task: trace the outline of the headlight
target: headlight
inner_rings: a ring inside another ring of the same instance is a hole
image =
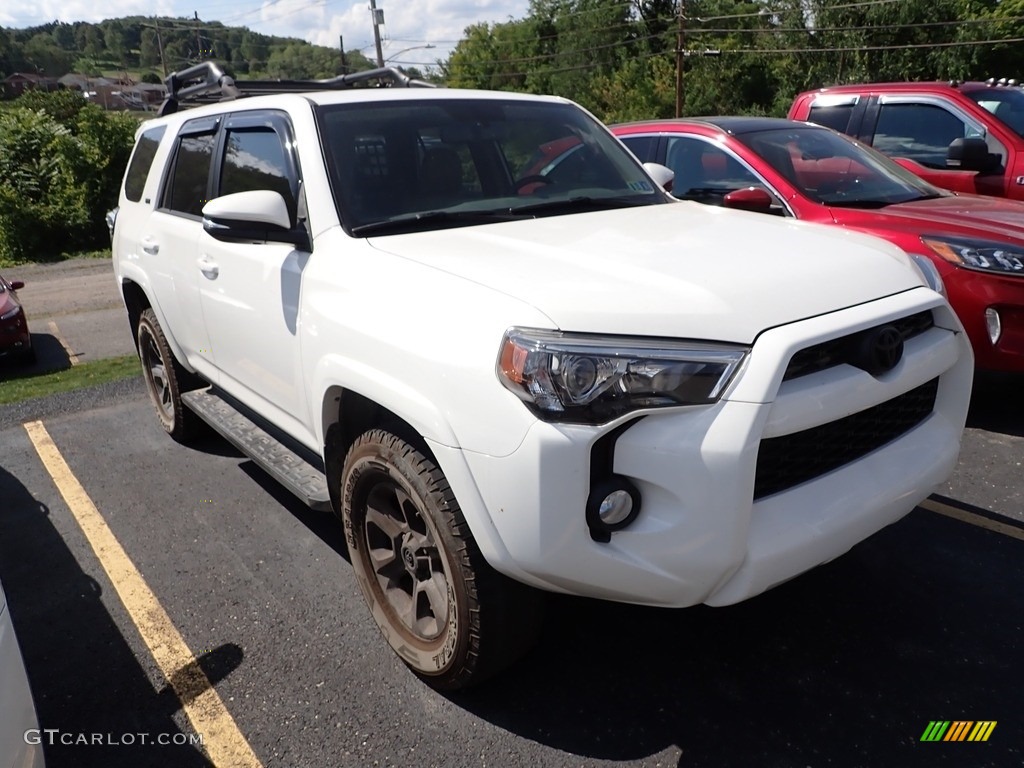
[[[0,315],[0,321],[7,320],[17,316],[22,310],[22,307],[16,305],[14,308]]]
[[[943,259],[958,266],[980,271],[1024,275],[1024,246],[1019,246],[996,242],[922,236],[922,242]]]
[[[945,297],[946,295],[944,284],[938,270],[928,257],[917,254],[909,254],[914,263],[918,268],[929,287],[941,295]]]
[[[532,329],[512,328],[504,335],[497,365],[498,378],[543,420],[595,424],[604,423],[630,411],[641,409],[713,403],[718,399],[747,354],[747,347],[626,337],[593,336]]]

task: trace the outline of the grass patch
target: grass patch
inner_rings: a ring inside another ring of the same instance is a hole
[[[33,261],[13,259],[0,255],[0,269],[12,267],[25,266],[36,263],[44,263],[49,264],[62,262],[67,260],[83,258],[96,259],[111,259],[111,253],[110,248],[66,253],[36,255]]]
[[[15,403],[25,400],[102,384],[139,375],[141,371],[138,357],[134,354],[120,357],[86,363],[60,371],[35,375],[28,374],[16,378],[0,381],[0,405]]]

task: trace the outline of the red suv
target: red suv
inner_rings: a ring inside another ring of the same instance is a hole
[[[641,161],[659,163],[674,171],[672,193],[680,199],[834,225],[882,237],[911,254],[936,288],[942,283],[972,342],[979,369],[1024,372],[1024,203],[974,195],[956,195],[929,184],[882,155],[834,131],[814,125],[773,118],[719,117],[684,120],[652,121],[612,126],[612,130]],[[728,258],[728,254],[709,253],[707,258]]]
[[[1024,200],[1024,92],[1014,80],[980,82],[916,82],[835,86],[799,94],[788,112],[789,119],[814,122],[841,131],[874,147],[930,182],[947,189]]]

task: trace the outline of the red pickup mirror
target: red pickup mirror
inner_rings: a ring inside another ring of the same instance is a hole
[[[763,189],[755,187],[750,187],[732,191],[723,197],[723,207],[760,213],[769,213],[774,200],[769,193]]]
[[[19,280],[15,280],[10,282],[11,288],[16,291],[24,288],[25,283]]]

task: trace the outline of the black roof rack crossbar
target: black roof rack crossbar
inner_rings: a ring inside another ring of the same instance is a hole
[[[161,116],[176,112],[180,104],[187,101],[208,103],[256,95],[287,93],[298,93],[349,88],[366,81],[377,80],[383,85],[394,87],[435,87],[430,83],[409,77],[393,67],[378,68],[319,80],[236,80],[225,73],[215,62],[206,61],[183,70],[172,73],[165,79],[167,96],[158,113]]]

